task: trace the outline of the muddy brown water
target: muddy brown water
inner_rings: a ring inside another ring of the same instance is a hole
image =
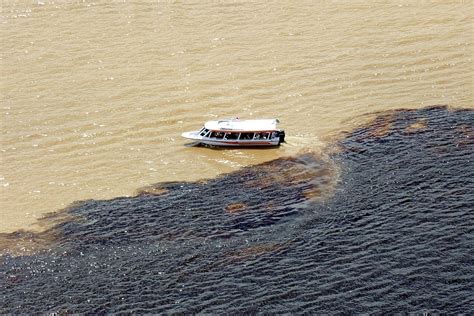
[[[301,2],[296,5],[282,2],[132,2],[2,1],[0,16],[1,55],[0,156],[0,232],[11,232],[21,229],[43,230],[36,220],[46,213],[59,210],[78,200],[105,199],[134,195],[137,189],[157,182],[188,181],[210,178],[245,167],[297,154],[301,151],[321,151],[329,140],[368,122],[374,112],[402,108],[419,108],[434,104],[448,104],[452,107],[473,107],[473,1],[405,2]],[[199,128],[207,119],[236,117],[248,118],[279,118],[287,132],[288,143],[278,149],[218,151],[185,147],[180,132]]]

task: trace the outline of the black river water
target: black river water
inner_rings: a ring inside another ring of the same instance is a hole
[[[439,106],[418,110],[404,110],[382,113],[369,125],[348,133],[337,145],[339,149],[325,159],[309,153],[276,160],[205,181],[190,183],[161,183],[143,190],[135,197],[78,202],[49,219],[60,218],[52,229],[44,233],[20,232],[2,235],[3,243],[12,246],[21,242],[44,243],[38,251],[21,255],[4,251],[0,259],[0,313],[7,313],[250,313],[310,313],[427,312],[470,313],[473,307],[474,141],[474,110],[452,110]]]

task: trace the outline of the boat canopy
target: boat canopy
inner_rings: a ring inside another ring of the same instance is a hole
[[[277,130],[276,126],[280,121],[277,119],[269,119],[249,120],[232,119],[228,120],[210,121],[205,123],[205,128],[211,130],[216,130],[239,131],[268,131]]]

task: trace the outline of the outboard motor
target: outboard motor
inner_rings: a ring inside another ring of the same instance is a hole
[[[279,137],[279,144],[283,142],[285,142],[285,132],[284,130],[280,130],[278,135]]]

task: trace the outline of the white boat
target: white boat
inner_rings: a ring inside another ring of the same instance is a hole
[[[277,128],[278,119],[243,120],[236,118],[235,119],[212,121],[207,121],[199,131],[183,132],[182,137],[192,140],[198,143],[215,146],[238,146],[243,147],[266,146],[279,146],[285,139],[285,131]]]

